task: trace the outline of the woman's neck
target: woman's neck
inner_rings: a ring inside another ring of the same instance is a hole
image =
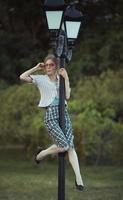
[[[57,73],[49,75],[48,75],[51,81],[56,81],[57,79]]]

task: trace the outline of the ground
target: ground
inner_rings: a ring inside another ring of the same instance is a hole
[[[46,159],[42,161],[42,162],[38,167],[33,161],[33,159],[28,159],[23,151],[10,151],[0,150],[0,200],[57,200],[57,157],[54,157],[51,161]],[[66,190],[65,194],[66,196],[65,200],[123,200],[123,168],[119,166],[83,166],[81,162],[81,171],[83,178],[83,180],[86,186],[84,191],[80,192],[76,191],[74,184],[74,175],[70,165],[66,160]]]

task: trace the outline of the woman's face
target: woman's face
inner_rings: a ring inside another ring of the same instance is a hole
[[[45,68],[47,75],[53,75],[56,71],[56,65],[53,61],[52,59],[48,59],[45,63]]]

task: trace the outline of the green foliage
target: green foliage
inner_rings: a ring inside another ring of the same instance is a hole
[[[115,27],[108,27],[107,26],[105,30],[102,29],[105,27],[101,27],[97,25],[93,27],[93,29],[86,28],[83,32],[83,37],[80,37],[78,44],[75,49],[73,53],[73,57],[72,61],[68,67],[67,68],[71,78],[72,85],[75,86],[76,84],[76,80],[80,80],[86,75],[92,75],[90,76],[98,75],[102,74],[104,71],[104,73],[109,69],[116,71],[121,69],[122,67],[123,69],[123,57],[122,53],[123,49],[123,32],[122,27],[119,26],[119,30]]]
[[[38,93],[33,85],[32,86],[28,84],[23,84],[25,85],[19,86],[17,85],[9,87],[5,92],[1,92],[0,105],[1,103],[1,111],[2,115],[0,117],[0,133],[1,143],[12,143],[16,144],[16,142],[19,143],[23,143],[27,149],[32,147],[30,146],[34,146],[39,144],[40,143],[43,145],[47,144],[46,143],[45,139],[47,138],[47,134],[43,134],[45,131],[42,123],[43,117],[43,110],[41,111],[37,108],[36,103],[38,104],[38,102],[39,98]]]
[[[17,32],[16,34],[10,33],[9,34],[7,33],[1,32],[0,35],[1,44],[0,47],[0,51],[1,55],[0,60],[0,67],[1,65],[0,71],[0,75],[3,80],[7,80],[9,83],[10,84],[18,83],[18,77],[22,72],[30,67],[34,66],[35,64],[39,62],[44,55],[44,53],[40,47],[34,51],[33,52],[34,46],[34,41],[32,41],[32,37],[31,39],[28,34],[20,35]]]
[[[117,73],[110,70],[104,73],[99,77],[94,76],[92,77],[86,77],[79,81],[77,85],[73,90],[72,98],[75,99],[70,102],[70,109],[72,113],[74,127],[76,127],[74,131],[77,136],[77,147],[79,143],[82,148],[81,150],[79,147],[79,151],[82,157],[86,157],[88,163],[93,162],[97,164],[104,162],[108,162],[109,160],[113,162],[115,161],[119,163],[123,161],[122,155],[118,152],[122,152],[123,130],[122,132],[123,124],[123,81],[121,77],[123,76],[123,71],[121,70]]]
[[[85,163],[93,163],[97,164],[106,163],[115,163],[115,162],[119,164],[123,163],[122,151],[123,145],[122,143],[123,139],[123,83],[122,77],[123,75],[123,69],[116,73],[110,70],[98,76],[91,76],[85,77],[77,83],[76,87],[72,89],[71,99],[68,103],[68,109],[72,121],[75,138],[74,142],[81,159]],[[38,91],[33,84],[24,84],[12,86],[4,90],[6,91],[1,90],[1,96],[0,100],[1,110],[2,115],[0,115],[0,135],[1,143],[14,143],[12,144],[19,143],[24,144],[27,149],[29,154],[33,150],[35,146],[39,144],[45,146],[51,141],[48,136],[47,132],[44,126],[43,118],[45,113],[43,108],[38,108],[37,105],[40,97]]]
[[[71,82],[72,86],[76,86],[76,80],[80,79],[85,75],[95,75],[100,74],[110,68],[110,69],[117,70],[123,67],[123,57],[122,53],[123,49],[123,32],[122,27],[123,15],[121,11],[122,9],[122,1],[107,1],[106,4],[104,0],[100,1],[83,1],[77,8],[82,11],[86,17],[86,26],[84,26],[84,21],[83,21],[80,32],[78,40],[78,44],[75,49],[73,53],[73,57],[71,62],[67,69],[69,73],[71,78]],[[21,1],[14,1],[10,2],[1,0],[0,5],[0,56],[0,77],[11,84],[18,83],[18,76],[25,70],[30,68],[42,60],[49,50],[49,36],[43,14],[42,5],[37,1],[30,0],[29,2]],[[69,0],[64,2],[70,2]]]

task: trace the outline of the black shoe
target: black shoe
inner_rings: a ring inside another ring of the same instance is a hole
[[[82,191],[83,191],[84,187],[83,185],[78,185],[75,179],[75,185],[77,190]]]
[[[38,146],[36,150],[35,157],[35,161],[38,165],[40,162],[40,160],[37,160],[37,157],[36,159],[37,155],[44,149],[42,147]]]

